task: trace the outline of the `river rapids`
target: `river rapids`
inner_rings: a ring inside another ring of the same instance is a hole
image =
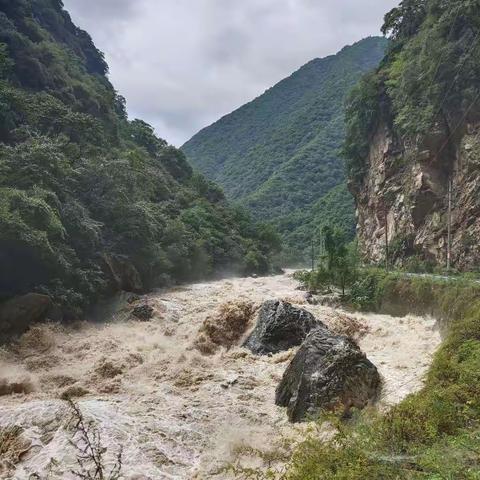
[[[217,479],[230,478],[224,467],[237,463],[262,467],[262,461],[254,452],[274,447],[285,439],[297,440],[310,428],[309,424],[292,425],[288,423],[285,410],[274,405],[275,389],[295,351],[284,352],[270,357],[256,357],[240,347],[221,349],[214,355],[204,355],[195,348],[194,342],[206,317],[228,302],[246,301],[257,304],[270,299],[285,300],[308,310],[335,331],[354,319],[359,345],[379,370],[383,379],[383,391],[379,408],[386,408],[421,387],[423,377],[441,338],[433,319],[411,316],[396,318],[383,315],[347,313],[327,307],[306,304],[297,282],[288,274],[263,278],[236,278],[189,285],[153,293],[147,297],[156,311],[151,322],[140,322],[120,313],[101,323],[83,322],[69,327],[47,324],[34,327],[15,344],[0,350],[0,395],[4,385],[18,384],[21,392],[0,396],[0,431],[15,431],[13,455],[0,433],[0,478],[19,479],[75,479],[79,468],[71,406],[60,397],[68,389],[77,393],[76,402],[83,415],[99,434],[107,466],[113,465],[118,453],[122,448],[122,478],[133,480],[148,479]]]

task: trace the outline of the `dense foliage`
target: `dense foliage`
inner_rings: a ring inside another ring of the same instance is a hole
[[[386,57],[375,74],[366,76],[350,97],[347,108],[347,137],[345,152],[349,159],[349,172],[352,179],[360,180],[366,168],[365,163],[369,144],[378,122],[383,121],[391,125],[403,144],[419,145],[422,138],[438,126],[447,131],[451,140],[460,135],[465,124],[477,118],[480,110],[480,9],[477,0],[404,0],[399,6],[386,15],[383,31],[391,36],[392,42]],[[445,143],[444,150],[450,146]]]
[[[221,183],[229,197],[240,202],[260,218],[272,220],[281,232],[288,247],[299,257],[306,250],[317,227],[335,220],[342,224],[347,232],[354,235],[354,215],[353,202],[345,186],[344,165],[338,151],[344,139],[344,99],[361,75],[377,66],[384,53],[387,41],[382,38],[367,38],[333,56],[312,61],[253,101],[200,132],[182,147],[191,162],[210,178]],[[332,196],[325,198],[335,188],[335,203]]]
[[[310,258],[310,247],[313,241],[314,250],[318,250],[320,244],[322,228],[326,226],[334,226],[342,231],[350,241],[354,237],[356,220],[353,199],[348,191],[346,183],[342,183],[334,187],[308,208],[297,210],[276,220],[275,224],[278,230],[283,233],[283,238],[286,245],[283,254],[283,258],[294,261],[302,258],[299,254],[303,248],[303,258]]]
[[[140,120],[128,121],[124,99],[116,93],[106,76],[108,67],[87,33],[74,26],[60,0],[0,0],[0,298],[34,290],[48,292],[73,310],[82,308],[110,289],[125,286],[139,291],[172,281],[191,279],[224,269],[240,272],[266,272],[269,268],[269,254],[280,245],[271,227],[253,225],[245,213],[228,206],[220,189],[192,170],[182,153],[155,136],[152,127]]]

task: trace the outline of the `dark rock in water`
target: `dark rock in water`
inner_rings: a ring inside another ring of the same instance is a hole
[[[323,410],[333,411],[340,407],[347,413],[352,407],[363,408],[376,397],[381,383],[379,374],[375,366],[366,357],[355,343],[346,337],[335,335],[324,329],[317,329],[310,333],[287,368],[277,389],[275,404],[286,407],[290,421],[297,422],[316,416]]]
[[[297,308],[286,302],[276,300],[265,302],[260,309],[256,327],[245,342],[244,346],[252,351],[254,354],[263,355],[275,353],[289,349],[302,343],[311,330],[319,327],[326,328],[321,322],[317,321],[313,315],[305,310]]]
[[[132,315],[138,319],[142,321],[147,321],[151,320],[154,315],[154,308],[150,305],[149,305],[145,303],[134,307],[132,311]]]
[[[49,296],[34,293],[30,293],[25,295],[13,298],[0,305],[0,336],[22,334],[32,325],[45,320],[48,314],[53,308],[53,302]]]
[[[30,380],[29,376],[25,376],[27,377],[12,379],[4,378],[0,378],[0,396],[5,396],[15,394],[26,394],[34,392],[35,390],[34,384]]]
[[[64,400],[71,400],[75,398],[79,398],[89,394],[89,391],[84,388],[84,387],[76,385],[67,387],[62,393],[61,392],[60,398]]]

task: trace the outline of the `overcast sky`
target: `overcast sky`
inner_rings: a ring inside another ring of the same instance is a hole
[[[116,89],[126,97],[130,116],[141,118],[152,124],[159,135],[175,145],[180,146],[199,130],[257,96],[313,58],[326,56],[366,36],[378,34],[384,14],[400,0],[64,0],[65,6],[70,12],[75,23],[89,32],[98,48],[104,52],[110,67],[110,77]]]

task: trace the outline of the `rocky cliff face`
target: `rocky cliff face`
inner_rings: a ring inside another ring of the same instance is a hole
[[[480,122],[467,123],[456,129],[458,122],[450,121],[435,126],[425,137],[409,144],[399,139],[393,127],[386,121],[380,121],[373,135],[366,164],[366,172],[362,180],[350,183],[350,188],[356,200],[359,244],[364,257],[370,262],[384,262],[388,244],[389,259],[392,263],[401,264],[408,258],[414,257],[443,267],[447,264],[448,246],[448,225],[451,224],[451,264],[453,268],[464,270],[474,268],[480,261]],[[449,209],[449,185],[451,181],[451,209]]]

